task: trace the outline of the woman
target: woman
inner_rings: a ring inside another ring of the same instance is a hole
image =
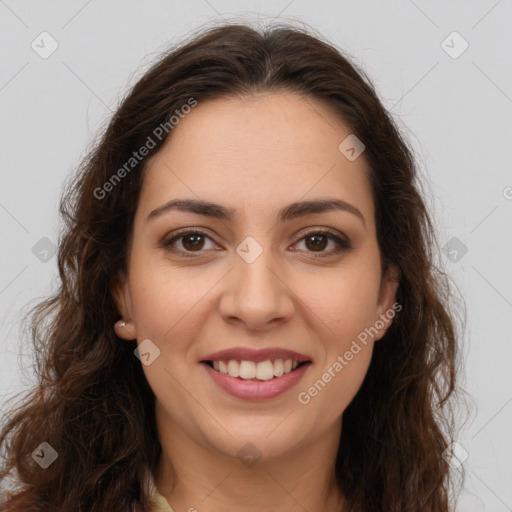
[[[366,76],[335,48],[302,30],[276,26],[262,32],[240,25],[224,25],[201,34],[159,59],[127,96],[69,188],[60,208],[67,225],[59,248],[60,291],[37,308],[32,330],[39,362],[40,386],[10,417],[0,437],[6,453],[2,477],[16,480],[3,498],[2,510],[170,511],[289,510],[446,512],[451,509],[449,490],[453,479],[445,454],[454,438],[454,421],[448,403],[456,387],[457,340],[446,278],[433,264],[435,240],[429,215],[420,194],[412,155]]]

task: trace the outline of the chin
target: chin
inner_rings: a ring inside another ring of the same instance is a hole
[[[277,457],[287,455],[291,450],[295,450],[302,439],[299,429],[295,429],[289,420],[283,421],[284,415],[279,417],[269,417],[265,420],[260,419],[257,425],[246,417],[241,418],[240,422],[233,421],[228,425],[223,425],[229,433],[217,428],[218,436],[212,437],[212,431],[208,430],[205,436],[208,443],[220,452],[229,457],[241,459],[242,463],[246,458],[253,460],[257,459],[261,461],[274,459]]]

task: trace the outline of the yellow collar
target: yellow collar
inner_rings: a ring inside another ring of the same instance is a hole
[[[174,512],[165,497],[159,493],[153,480],[152,480],[150,485],[151,489],[151,496],[152,512]]]
[[[152,501],[153,512],[173,512],[173,510],[170,506],[168,502],[162,495],[157,492],[153,494]]]

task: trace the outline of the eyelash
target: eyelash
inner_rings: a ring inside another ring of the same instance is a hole
[[[328,230],[313,230],[306,233],[297,241],[299,242],[312,235],[322,235],[335,242],[339,246],[335,249],[330,251],[317,253],[309,251],[314,258],[322,257],[326,257],[338,254],[342,252],[350,250],[352,247],[348,239],[345,239]],[[169,239],[165,240],[161,243],[161,247],[168,251],[181,253],[184,257],[197,257],[195,253],[200,254],[204,250],[196,251],[185,251],[172,248],[172,244],[176,241],[189,235],[199,235],[211,239],[207,234],[196,229],[190,228],[186,228],[179,231]]]

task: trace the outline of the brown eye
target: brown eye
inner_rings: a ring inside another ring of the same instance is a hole
[[[209,240],[214,246],[213,240],[203,232],[195,230],[186,230],[180,232],[169,239],[162,242],[161,245],[165,250],[187,256],[196,256],[192,253],[199,253],[204,252],[206,242]]]
[[[314,251],[320,250],[320,251],[324,250],[328,243],[328,239],[325,235],[321,234],[315,234],[305,237],[306,242],[306,246],[310,249]]]
[[[305,251],[315,257],[328,257],[351,249],[352,247],[348,239],[341,237],[330,231],[313,231],[302,237],[296,244],[304,242],[306,247]],[[201,253],[208,249],[205,245],[207,241],[214,242],[209,236],[198,230],[189,229],[179,232],[169,239],[160,244],[166,250],[180,255],[192,257]],[[328,246],[331,241],[335,247],[329,250],[325,250]]]
[[[298,243],[303,242],[306,247],[306,252],[310,253],[315,257],[328,257],[351,249],[352,247],[348,239],[343,238],[330,231],[313,231],[315,232],[310,232],[303,236]],[[325,250],[329,243],[329,242],[333,242],[335,246],[332,250]]]
[[[186,250],[194,251],[198,249],[201,250],[204,245],[204,239],[201,234],[194,233],[190,234],[180,237],[184,240],[182,243]]]

